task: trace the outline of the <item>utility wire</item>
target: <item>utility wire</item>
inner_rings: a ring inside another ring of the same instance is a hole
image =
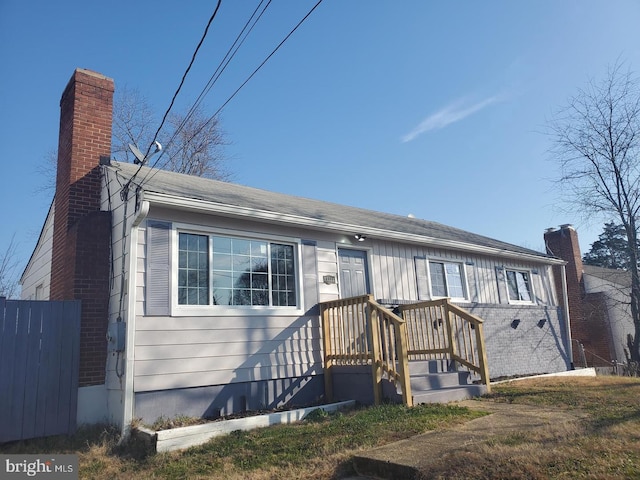
[[[156,140],[159,133],[163,126],[170,111],[174,104],[176,98],[179,93],[194,62],[198,52],[206,37],[209,29],[220,8],[221,0],[218,0],[215,10],[209,20],[201,38],[192,56],[190,63],[185,71],[178,87],[174,94],[169,106],[166,111],[160,124],[146,152],[145,157],[149,154],[153,145]]]
[[[243,28],[236,38],[219,65],[210,78],[207,84],[203,89],[197,98],[187,117],[189,117],[191,112],[201,103],[202,99],[206,96],[222,74],[231,61],[235,56],[237,52],[270,5],[272,0],[269,0],[242,39],[241,38],[258,11],[265,0],[261,0],[261,1],[245,24]]]
[[[201,38],[193,54],[190,62],[182,77],[181,81],[173,96],[169,106],[166,111],[160,124],[145,154],[145,158],[148,156],[155,141],[156,141],[160,131],[161,130],[176,99],[194,62],[198,52],[204,41],[208,33],[208,31],[219,10],[222,0],[218,0],[215,9],[208,22]],[[125,186],[125,190],[131,184],[139,172],[142,166],[142,162],[137,170]]]
[[[226,106],[253,77],[282,46],[316,9],[321,4],[323,0],[319,0],[298,23],[284,38],[238,88],[233,93],[216,111],[196,132],[194,135],[196,135],[206,127]],[[147,173],[140,183],[140,188],[148,180],[149,180],[159,171],[155,167],[162,156],[161,154]]]
[[[164,146],[163,152],[160,155],[154,162],[151,168],[155,168],[161,158],[170,151],[170,148],[176,138],[192,116],[204,98],[215,84],[227,67],[265,12],[273,0],[270,0],[255,19],[254,18],[265,0],[261,0],[256,8],[233,43],[229,48],[227,52],[205,86],[196,99],[193,105],[182,120],[180,124],[175,130],[170,138]],[[200,129],[190,138],[194,138],[202,130]],[[162,169],[166,166],[166,162],[161,167],[157,167]],[[250,28],[248,26],[253,22]]]

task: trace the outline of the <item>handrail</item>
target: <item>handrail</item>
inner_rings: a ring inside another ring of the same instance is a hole
[[[374,395],[382,393],[382,375],[386,374],[388,378],[401,386],[403,401],[407,406],[413,406],[413,398],[411,392],[409,369],[408,363],[407,336],[406,322],[401,318],[379,304],[370,297],[367,304],[371,314],[371,325],[370,334],[373,351],[374,364],[373,368],[374,378]],[[381,403],[377,400],[376,404]]]
[[[330,368],[337,365],[370,365],[372,370],[375,404],[382,403],[382,380],[385,376],[401,387],[404,403],[410,406],[413,402],[409,378],[406,326],[405,321],[394,313],[375,302],[371,294],[326,302],[320,304],[322,318],[325,380],[325,393],[329,401],[333,396],[333,388]]]
[[[408,355],[410,359],[428,359],[451,360],[479,375],[482,383],[486,385],[487,393],[491,390],[483,328],[483,320],[469,312],[451,303],[450,298],[439,299],[398,306],[402,316],[407,322],[410,342]]]
[[[398,306],[401,317],[376,302],[371,294],[320,303],[322,320],[325,376],[325,392],[329,401],[333,396],[331,368],[337,365],[367,365],[371,367],[374,389],[374,400],[377,405],[382,401],[382,381],[384,377],[401,387],[404,404],[413,405],[408,364],[409,360],[433,360],[451,361],[478,374],[490,393],[490,380],[484,339],[482,319],[451,303],[449,298]]]

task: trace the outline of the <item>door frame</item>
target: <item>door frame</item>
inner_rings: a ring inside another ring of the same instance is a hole
[[[372,293],[371,270],[370,266],[371,248],[358,248],[357,246],[349,245],[340,245],[336,247],[338,278],[338,293],[340,298],[343,298],[342,279],[340,264],[340,250],[345,250],[356,251],[364,253],[365,265],[365,280],[366,290],[368,294]]]

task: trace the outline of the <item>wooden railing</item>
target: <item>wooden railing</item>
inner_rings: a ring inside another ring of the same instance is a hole
[[[371,295],[355,297],[327,302],[320,304],[322,314],[325,379],[325,393],[330,400],[333,396],[331,368],[337,365],[367,365],[371,366],[374,389],[374,402],[379,405],[382,401],[382,382],[385,377],[401,387],[404,404],[411,406],[413,401],[409,379],[406,327],[404,320],[374,301]]]
[[[409,360],[431,360],[454,361],[459,365],[479,375],[481,382],[486,385],[488,393],[490,389],[490,383],[483,329],[483,320],[467,311],[451,303],[449,298],[399,306],[400,312],[407,325],[409,344],[408,348]]]
[[[332,367],[339,365],[360,366],[367,365],[371,367],[374,389],[374,400],[377,405],[382,401],[382,382],[385,377],[401,387],[404,404],[411,406],[413,402],[409,377],[408,360],[431,360],[452,361],[478,374],[489,392],[490,386],[483,332],[483,320],[450,303],[448,299],[399,306],[402,318],[376,302],[371,294],[326,302],[320,304],[323,333],[325,393],[328,399],[333,398]]]

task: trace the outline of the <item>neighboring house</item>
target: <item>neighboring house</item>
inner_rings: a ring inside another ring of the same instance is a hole
[[[592,315],[599,315],[604,321],[606,328],[605,332],[610,338],[609,346],[610,352],[610,360],[622,363],[626,361],[625,348],[628,352],[627,336],[634,333],[634,326],[630,311],[631,276],[630,272],[587,265],[583,265],[583,280],[586,294],[592,305]]]
[[[557,229],[549,229],[545,234],[548,253],[566,260],[566,278],[573,345],[573,354],[574,362],[577,367],[610,367],[616,362],[623,363],[626,359],[624,350],[627,346],[627,335],[635,333],[630,311],[629,301],[631,285],[630,272],[587,265],[583,265],[577,232],[572,226],[567,224]]]
[[[78,419],[83,422],[107,419],[124,427],[137,417],[151,422],[159,416],[228,414],[248,408],[269,408],[286,403],[303,404],[316,401],[324,396],[322,334],[318,303],[370,293],[382,304],[391,306],[445,297],[483,319],[491,377],[565,371],[571,364],[566,320],[554,286],[553,266],[562,267],[565,262],[552,256],[432,222],[281,194],[223,182],[182,175],[109,160],[113,81],[97,73],[78,69],[62,95],[58,182],[55,203],[46,220],[56,231],[42,236],[23,278],[23,286],[48,282],[40,263],[51,265],[50,298],[80,298],[83,306],[80,384]]]
[[[570,225],[562,225],[559,229],[548,229],[544,236],[548,252],[566,261],[566,286],[568,306],[571,320],[571,337],[573,341],[573,360],[576,367],[601,367],[610,369],[617,363],[624,363],[626,359],[624,350],[627,346],[627,335],[635,333],[630,311],[629,298],[631,291],[631,276],[628,272],[583,264],[576,230]]]

